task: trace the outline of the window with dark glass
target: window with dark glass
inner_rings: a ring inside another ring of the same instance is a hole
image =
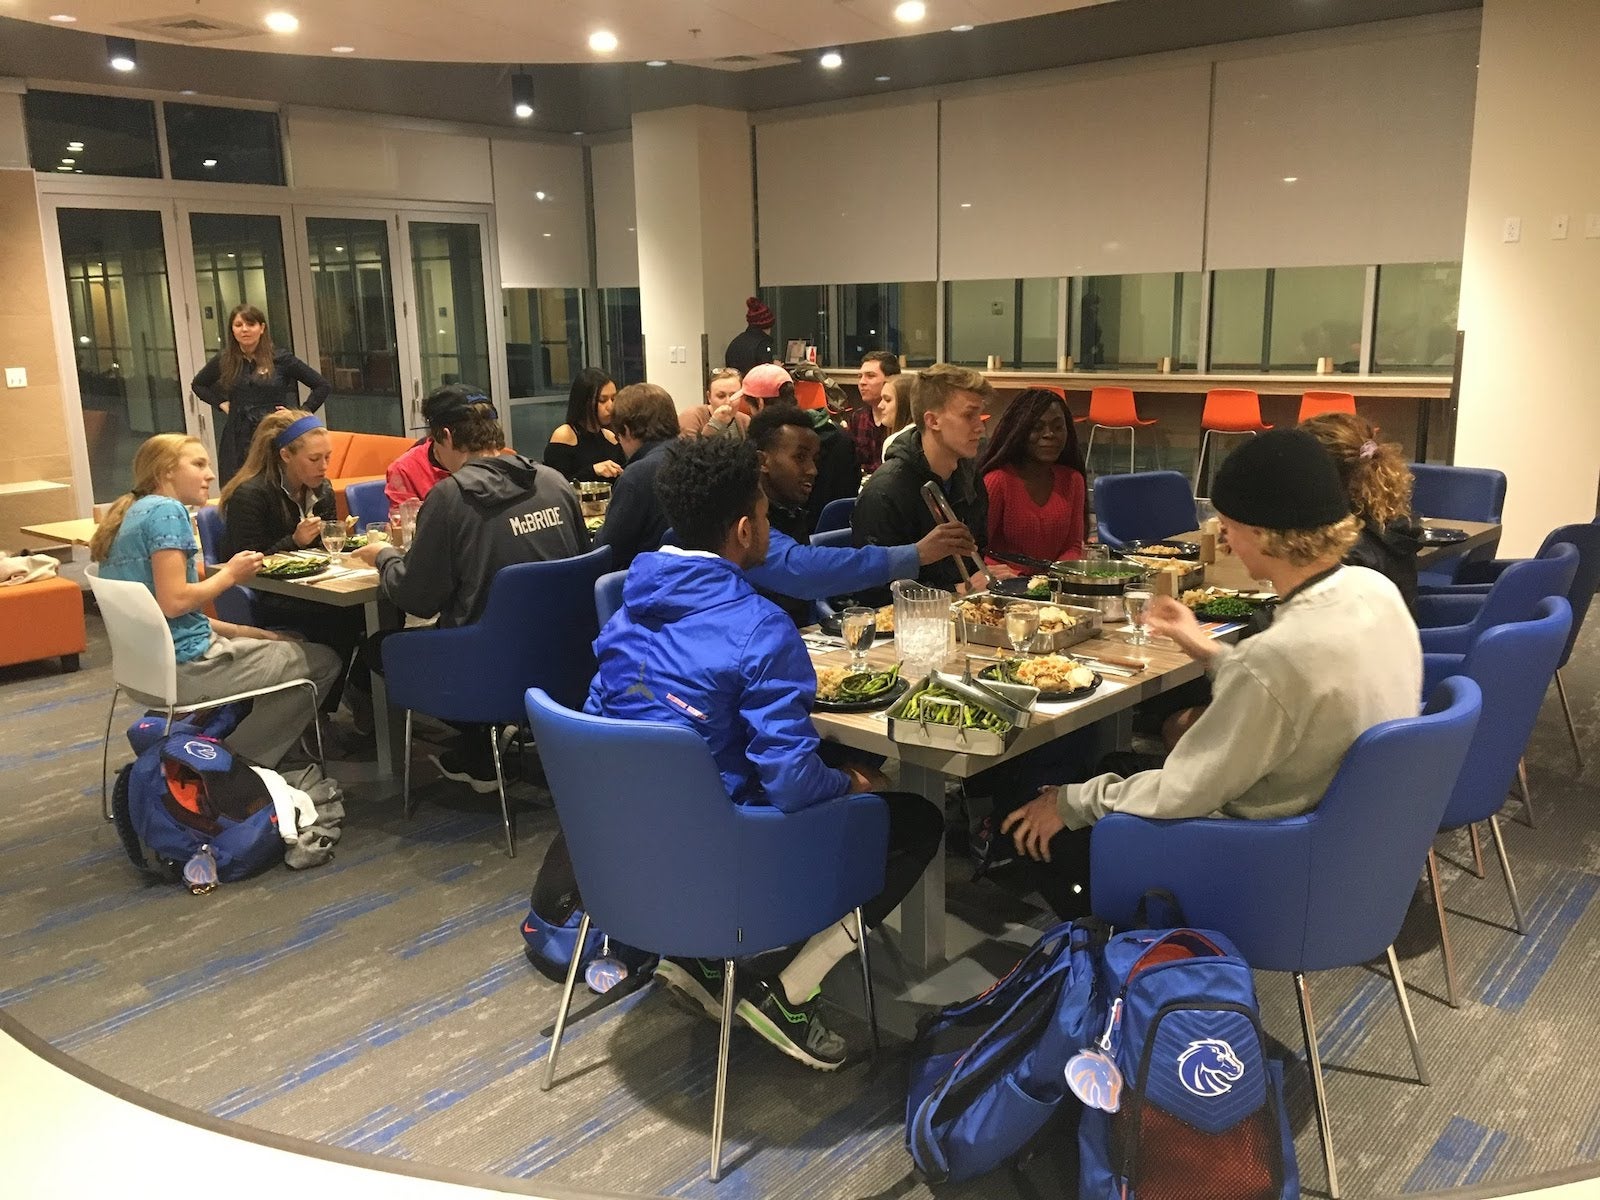
[[[285,184],[278,115],[273,112],[167,102],[163,105],[171,173],[174,179],[277,185]]]
[[[850,284],[840,286],[840,355],[837,365],[855,367],[868,352],[882,350],[904,357],[908,366],[925,366],[934,363],[936,348],[936,283],[930,282]]]
[[[797,342],[817,347],[818,364],[829,364],[828,313],[828,296],[830,289],[823,285],[801,285],[760,288],[760,297],[774,313],[775,321],[772,338],[775,356],[791,362],[788,347]]]
[[[1070,351],[1078,369],[1152,369],[1163,358],[1172,358],[1174,370],[1193,369],[1198,365],[1201,274],[1195,273],[1158,273],[1083,277],[1076,280]]]
[[[946,286],[946,360],[982,368],[990,355],[997,355],[1006,367],[1055,370],[1057,363],[1057,333],[1059,313],[1059,279],[1045,278],[950,281]]]
[[[1450,374],[1453,370],[1461,271],[1461,264],[1454,261],[1384,265],[1378,268],[1373,371]]]
[[[1217,370],[1268,371],[1272,370],[1313,371],[1319,358],[1331,358],[1336,372],[1360,371],[1366,268],[1362,266],[1327,267],[1229,270],[1214,272],[1211,314],[1211,367]]]
[[[566,396],[576,372],[583,367],[582,312],[582,292],[578,289],[548,288],[520,288],[503,290],[503,307],[508,366],[508,394],[512,399],[557,394]]]
[[[30,90],[23,97],[31,166],[39,172],[149,178],[162,177],[153,102],[122,97]]]
[[[644,348],[639,288],[610,288],[601,290],[601,315],[602,333],[601,356],[603,368],[619,387],[645,380]]]

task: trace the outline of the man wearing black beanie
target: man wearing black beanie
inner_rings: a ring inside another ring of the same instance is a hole
[[[1087,894],[1089,826],[1111,810],[1167,820],[1218,814],[1242,818],[1273,818],[1302,814],[1316,807],[1346,752],[1360,734],[1380,722],[1416,715],[1421,700],[1422,662],[1418,632],[1394,583],[1372,570],[1340,564],[1359,531],[1333,459],[1313,436],[1292,428],[1261,434],[1232,453],[1218,472],[1211,493],[1227,544],[1254,578],[1270,579],[1281,600],[1269,629],[1231,648],[1207,638],[1190,610],[1168,596],[1156,599],[1149,611],[1150,632],[1170,638],[1206,669],[1213,682],[1214,701],[1177,744],[1161,768],[1128,775],[1102,774],[1084,782],[1048,788],[1008,816],[1001,828],[1014,837],[1019,852],[1054,864],[1053,873],[1082,888],[1051,887],[1046,896]]]

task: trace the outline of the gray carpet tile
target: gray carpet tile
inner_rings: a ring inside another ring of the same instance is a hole
[[[350,1149],[612,1193],[733,1197],[948,1197],[1071,1194],[1071,1152],[1058,1140],[1025,1168],[964,1186],[930,1189],[913,1175],[903,1145],[904,1041],[827,1076],[783,1060],[742,1030],[734,1035],[725,1180],[713,1187],[705,1176],[716,1027],[648,987],[572,1027],[553,1092],[538,1091],[558,989],[525,963],[518,927],[532,878],[555,826],[546,793],[519,781],[519,857],[505,858],[496,814],[471,810],[464,790],[438,778],[417,749],[418,814],[404,820],[397,795],[356,764],[334,764],[348,791],[346,831],[331,865],[301,873],[278,868],[202,897],[139,877],[98,811],[100,752],[110,686],[105,642],[91,617],[93,643],[78,675],[60,675],[53,665],[0,669],[0,1006],[64,1051],[139,1088],[217,1116]],[[1539,826],[1528,828],[1514,799],[1503,818],[1530,928],[1518,938],[1491,852],[1488,879],[1473,878],[1464,834],[1438,842],[1465,998],[1459,1011],[1446,1007],[1432,910],[1422,890],[1398,942],[1434,1084],[1419,1087],[1382,964],[1311,977],[1346,1194],[1393,1194],[1504,1181],[1600,1158],[1600,1092],[1590,1068],[1600,1029],[1600,830],[1594,774],[1578,775],[1553,691],[1528,753]],[[967,884],[965,864],[952,862],[951,912],[974,937],[964,977],[991,978],[1049,921],[994,882]],[[1587,748],[1600,728],[1600,638],[1587,638],[1566,676]],[[1288,1099],[1308,1191],[1323,1183],[1306,1072],[1298,1062],[1289,1070]],[[1258,979],[1267,1029],[1288,1048],[1300,1046],[1290,980],[1269,974]],[[838,1023],[856,1048],[868,1047],[852,963],[828,981]],[[885,998],[900,1030],[916,1015],[889,981]],[[123,707],[114,728],[113,765],[127,759],[119,734],[134,714]],[[879,956],[891,978],[896,958],[891,934]]]

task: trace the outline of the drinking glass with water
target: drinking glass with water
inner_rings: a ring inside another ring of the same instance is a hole
[[[867,654],[876,637],[876,610],[868,607],[849,607],[844,610],[841,617],[841,626],[843,639],[851,656],[852,670],[859,671],[866,669]]]

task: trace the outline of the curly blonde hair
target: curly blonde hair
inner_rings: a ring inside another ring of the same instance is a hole
[[[1401,447],[1394,443],[1378,443],[1376,429],[1360,415],[1341,412],[1320,414],[1304,422],[1300,428],[1313,435],[1329,452],[1337,465],[1354,513],[1364,521],[1381,528],[1410,515],[1413,479]]]
[[[1327,559],[1342,560],[1360,536],[1361,520],[1353,515],[1332,524],[1312,529],[1294,529],[1288,530],[1262,529],[1258,545],[1261,552],[1273,558],[1286,561],[1295,566],[1304,566]]]

